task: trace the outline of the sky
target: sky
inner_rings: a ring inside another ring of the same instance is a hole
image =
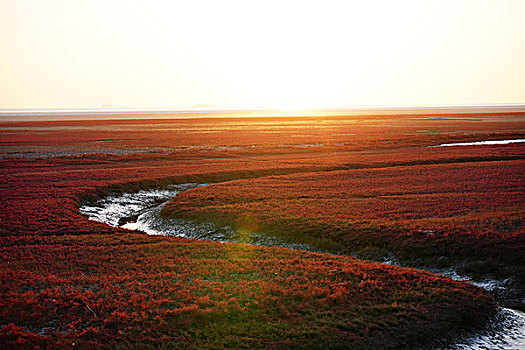
[[[426,1],[155,1],[0,0],[0,109],[51,108],[98,108],[108,103],[117,108],[185,108],[197,105],[215,105],[227,108],[281,108],[285,109],[460,105],[525,103],[525,1],[484,0]]]

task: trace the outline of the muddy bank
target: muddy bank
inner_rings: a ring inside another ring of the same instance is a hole
[[[199,187],[208,186],[208,184],[187,183],[189,184],[174,185],[162,190],[144,190],[134,193],[125,193],[118,195],[111,195],[92,203],[86,203],[80,207],[80,212],[92,220],[104,223],[114,227],[121,227],[127,229],[141,231],[151,235],[159,235],[174,236],[222,242],[244,243],[267,246],[275,246],[319,252],[323,252],[306,244],[288,243],[276,237],[271,237],[262,233],[252,233],[248,234],[228,226],[221,227],[213,223],[196,223],[181,219],[164,218],[159,214],[166,203],[180,192]]]

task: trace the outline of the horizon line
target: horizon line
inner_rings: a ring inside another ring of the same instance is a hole
[[[430,105],[412,105],[408,106],[404,105],[368,106],[336,107],[326,107],[296,108],[278,107],[231,107],[216,105],[198,105],[187,107],[45,107],[41,108],[37,107],[25,108],[0,108],[0,113],[9,112],[17,112],[40,111],[44,112],[49,111],[62,111],[66,112],[73,111],[172,111],[176,112],[181,111],[240,111],[287,111],[291,110],[298,111],[351,110],[380,110],[419,109],[463,108],[525,108],[525,102],[521,103],[497,103],[475,104],[448,105],[444,104]]]
[[[272,117],[314,116],[323,112],[331,114],[343,112],[354,113],[363,112],[365,115],[372,112],[379,112],[383,115],[388,115],[388,111],[396,114],[417,114],[431,115],[436,113],[453,114],[466,114],[474,112],[482,114],[498,113],[525,113],[525,103],[514,103],[512,104],[487,104],[453,105],[411,106],[356,107],[337,107],[298,109],[276,108],[251,108],[210,106],[205,108],[199,107],[173,108],[110,108],[106,107],[98,108],[41,108],[19,109],[0,109],[0,122],[74,120],[83,120],[92,115],[96,120],[127,119],[144,119],[148,117],[137,118],[141,115],[147,115],[154,119],[190,119],[211,117],[220,118],[229,113],[236,114],[251,113],[253,117],[265,117],[264,113],[277,113]],[[170,114],[170,116],[157,116],[161,118],[154,118],[155,114],[161,113]],[[68,117],[72,119],[64,119]]]

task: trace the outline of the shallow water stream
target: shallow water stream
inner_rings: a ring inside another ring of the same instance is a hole
[[[275,246],[312,251],[319,251],[305,244],[290,244],[274,237],[270,237],[262,233],[253,233],[246,235],[230,227],[219,227],[211,223],[193,223],[185,220],[164,218],[160,216],[160,212],[165,204],[172,198],[182,191],[209,185],[210,184],[193,184],[173,185],[163,190],[144,190],[134,193],[125,193],[106,197],[99,200],[95,203],[86,203],[80,207],[80,212],[92,220],[104,223],[114,227],[120,227],[132,230],[139,230],[151,235],[160,235],[175,236],[223,242],[248,243],[258,245]],[[449,349],[454,350],[478,349],[511,350],[525,349],[525,312],[499,307],[498,311],[497,320],[492,327],[482,332],[464,336],[457,343],[445,348],[439,348],[439,350]],[[453,270],[448,270],[431,270],[435,273],[440,273],[457,280],[464,280],[489,290],[493,288],[505,288],[500,281],[472,281],[467,277],[459,275]],[[396,259],[387,259],[384,263],[397,264]]]
[[[521,143],[525,142],[525,139],[511,139],[507,140],[489,140],[481,141],[469,142],[447,143],[440,144],[435,146],[430,146],[433,147],[440,147],[461,146],[470,146],[491,145],[503,145],[515,143]]]

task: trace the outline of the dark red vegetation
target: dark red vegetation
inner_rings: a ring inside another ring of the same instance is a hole
[[[419,271],[377,264],[346,257],[240,245],[201,242],[127,234],[96,236],[69,236],[46,238],[32,244],[10,246],[10,241],[3,240],[1,277],[2,283],[1,319],[6,323],[0,332],[3,341],[15,345],[49,345],[61,347],[74,343],[85,346],[130,346],[229,347],[242,348],[265,347],[346,347],[383,348],[420,343],[437,334],[470,327],[489,315],[492,302],[481,290]]]
[[[522,175],[525,171],[525,160],[516,160],[388,167],[369,169],[329,171],[304,174],[295,174],[229,182],[185,192],[171,201],[163,210],[164,215],[216,221],[246,230],[261,230],[284,236],[293,241],[307,241],[316,246],[338,251],[355,251],[359,249],[388,248],[396,254],[436,258],[443,256],[456,259],[465,257],[490,258],[516,265],[522,264],[525,248],[523,209],[525,205],[525,182]]]
[[[308,243],[320,241],[343,250],[385,248],[435,254],[455,242],[484,258],[490,242],[512,262],[522,245],[523,189],[520,173],[524,158],[522,146],[426,148],[437,143],[492,138],[513,138],[524,132],[520,115],[450,121],[408,117],[271,119],[249,120],[244,119],[22,123],[1,126],[0,197],[0,345],[7,347],[66,347],[73,344],[88,348],[104,347],[307,348],[404,348],[446,337],[460,330],[483,325],[495,308],[492,299],[481,289],[422,271],[379,264],[350,257],[234,244],[224,244],[138,234],[89,221],[78,212],[79,203],[116,191],[132,191],[174,183],[242,180],[191,191],[180,197],[179,207],[170,206],[171,212],[207,220],[223,214],[246,229],[269,229],[284,222],[289,237],[303,236]]]

